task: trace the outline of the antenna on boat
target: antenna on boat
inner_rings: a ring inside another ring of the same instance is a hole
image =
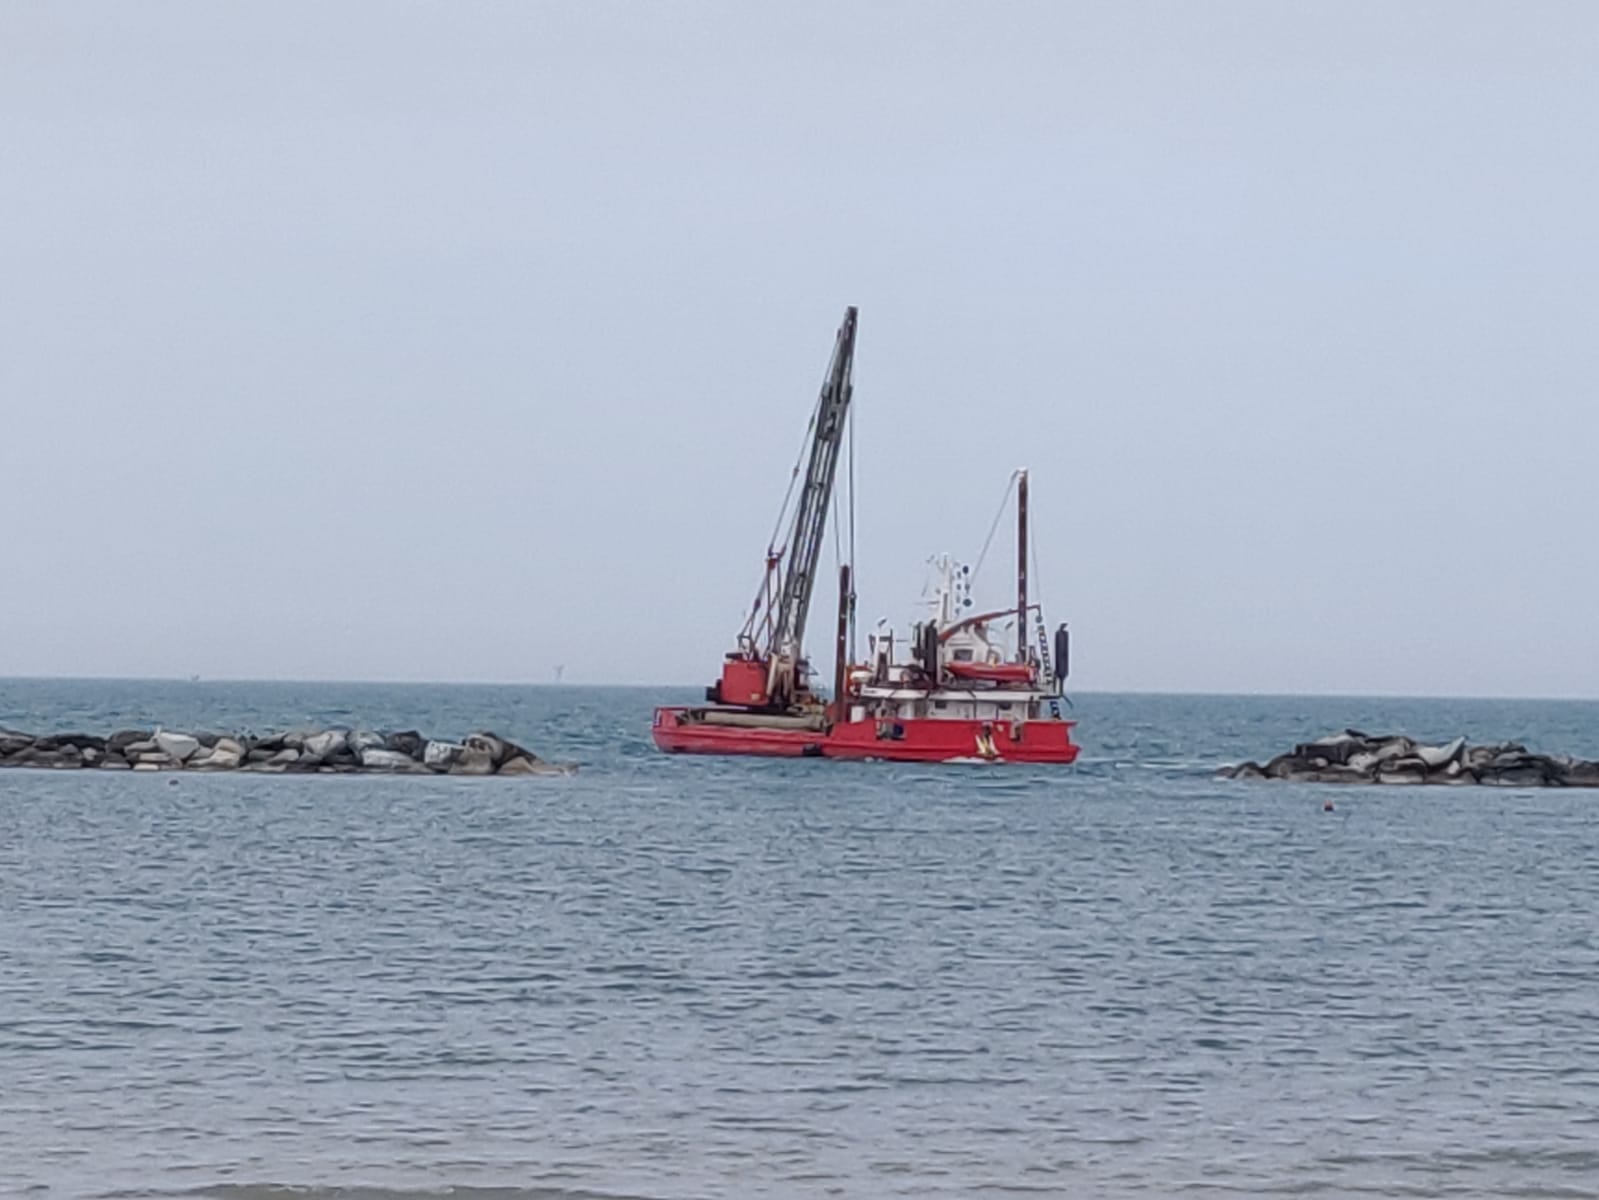
[[[1025,663],[1027,656],[1028,561],[1028,473],[1025,467],[1017,471],[1017,495],[1018,525],[1017,548],[1017,660]]]

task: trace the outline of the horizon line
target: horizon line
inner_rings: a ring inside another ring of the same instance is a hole
[[[456,679],[382,678],[349,679],[329,678],[222,676],[213,677],[185,676],[7,675],[0,674],[0,683],[84,683],[247,684],[378,687],[466,687],[559,690],[587,689],[642,690],[701,690],[704,683],[665,684],[568,681],[500,681]],[[1287,691],[1214,691],[1198,689],[1095,688],[1073,690],[1066,695],[1121,697],[1181,697],[1223,699],[1433,700],[1542,702],[1547,703],[1596,703],[1599,696],[1512,694],[1417,693],[1370,691],[1291,692]]]

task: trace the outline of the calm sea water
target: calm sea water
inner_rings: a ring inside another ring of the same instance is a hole
[[[1213,781],[1212,768],[1342,726],[1528,741],[1534,748],[1599,756],[1599,704],[1094,696],[1076,700],[1084,759],[1069,771],[663,758],[648,746],[649,706],[671,694],[592,689],[0,681],[0,726],[107,729],[126,724],[265,729],[342,722],[458,735],[484,726],[585,766],[573,779],[473,780],[0,772],[0,1195],[70,1197],[459,1198],[1289,1195],[1599,1196],[1599,794],[1579,792],[1269,786]]]

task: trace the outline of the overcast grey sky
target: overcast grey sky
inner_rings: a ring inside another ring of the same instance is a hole
[[[1599,403],[1599,6],[1585,3],[619,4],[60,4],[8,0],[0,20],[0,673],[509,680],[683,683],[708,681],[739,625],[844,305],[862,307],[856,379],[863,617],[909,618],[929,553],[976,554],[1012,467],[1031,465],[1045,603],[1072,626],[1079,688],[1599,695]]]

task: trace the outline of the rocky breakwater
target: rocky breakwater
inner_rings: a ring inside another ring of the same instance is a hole
[[[1353,729],[1294,747],[1263,765],[1250,761],[1218,772],[1225,778],[1330,783],[1411,785],[1426,784],[1525,787],[1599,787],[1599,762],[1533,753],[1520,743],[1469,745],[1463,736],[1443,745],[1428,745],[1400,735],[1373,736]]]
[[[177,732],[158,728],[117,731],[107,736],[79,733],[36,735],[0,729],[0,767],[153,771],[242,771],[269,774],[326,774],[371,773],[483,776],[565,775],[576,770],[575,764],[547,762],[526,748],[493,733],[476,733],[459,742],[429,739],[414,731],[389,733],[336,729],[266,735]]]

